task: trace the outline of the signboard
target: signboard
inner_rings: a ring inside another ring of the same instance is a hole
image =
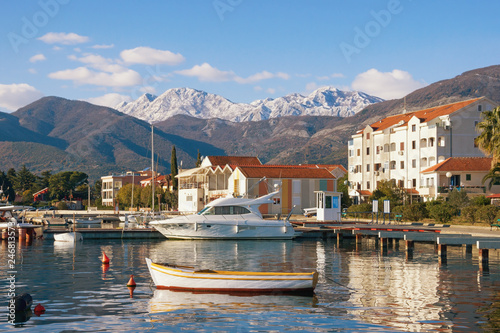
[[[390,212],[390,201],[388,200],[384,200],[384,214],[389,214]]]
[[[378,213],[378,200],[373,200],[372,203],[372,212],[374,213]]]

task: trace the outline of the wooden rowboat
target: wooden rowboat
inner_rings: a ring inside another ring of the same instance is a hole
[[[318,280],[318,272],[299,273],[279,272],[253,272],[231,271],[197,270],[193,267],[153,263],[150,258],[146,258],[146,262],[152,278],[155,284],[157,289],[164,289],[178,291],[190,291],[214,293],[273,294],[299,294],[303,295],[312,294]]]

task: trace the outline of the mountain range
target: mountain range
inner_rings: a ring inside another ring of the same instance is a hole
[[[0,113],[0,170],[7,171],[10,167],[19,170],[24,163],[32,172],[39,173],[45,170],[56,172],[67,170],[76,170],[88,173],[94,180],[101,176],[132,169],[141,170],[151,165],[151,127],[148,122],[107,107],[97,106],[86,102],[69,100],[58,97],[45,97],[12,113]],[[239,122],[216,118],[206,119],[184,114],[177,114],[155,123],[154,135],[156,163],[162,173],[169,172],[171,147],[176,146],[178,161],[183,161],[184,167],[193,167],[198,152],[202,155],[247,155],[258,156],[264,164],[332,163],[347,165],[347,142],[356,131],[389,115],[401,113],[404,107],[403,98],[371,104],[349,117],[311,115],[272,117],[262,120]],[[500,65],[467,71],[453,78],[437,82],[408,94],[406,98],[406,109],[410,111],[486,95],[494,101],[500,101]],[[153,102],[159,97],[155,98],[146,96]],[[189,91],[185,88],[178,91]]]
[[[347,117],[355,114],[370,104],[381,102],[383,99],[356,91],[342,91],[332,87],[324,87],[314,91],[307,96],[296,93],[273,99],[269,98],[262,100],[258,100],[248,104],[242,103],[234,103],[221,96],[189,88],[181,88],[169,89],[159,96],[148,94],[143,95],[133,102],[123,102],[117,105],[115,109],[124,113],[146,121],[150,123],[160,122],[176,115],[185,115],[197,118],[208,119],[216,118],[236,122],[259,121],[274,118],[289,116],[303,116],[307,115]]]

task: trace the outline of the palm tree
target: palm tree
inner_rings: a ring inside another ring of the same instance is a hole
[[[483,177],[482,182],[483,184],[487,181],[489,180],[488,189],[489,190],[491,189],[492,185],[496,184],[500,184],[500,163],[496,163],[494,167]]]
[[[485,153],[485,155],[492,157],[492,168],[500,161],[500,106],[498,106],[490,111],[486,111],[481,114],[483,120],[479,123],[476,128],[480,132],[479,136],[474,140],[479,149]]]

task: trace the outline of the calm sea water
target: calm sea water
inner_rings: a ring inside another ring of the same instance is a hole
[[[33,300],[33,308],[40,302],[47,310],[40,317],[33,314],[24,323],[8,324],[8,243],[1,243],[0,258],[2,283],[0,293],[4,306],[0,307],[0,331],[63,332],[81,331],[90,332],[180,332],[275,332],[296,331],[319,332],[466,332],[495,331],[500,323],[500,261],[497,253],[490,253],[489,267],[479,267],[475,248],[471,257],[463,248],[449,248],[447,262],[439,261],[433,245],[416,243],[412,259],[406,256],[404,245],[390,247],[383,254],[373,240],[365,240],[358,248],[353,241],[346,240],[338,247],[336,240],[253,241],[85,240],[75,246],[47,240],[37,240],[31,245],[16,243],[16,293],[31,293]],[[314,296],[251,296],[242,297],[217,294],[199,294],[155,290],[144,260],[146,256],[158,261],[193,265],[203,268],[234,270],[279,271],[319,271],[320,279]],[[107,270],[102,267],[99,256],[103,250],[112,262]],[[137,284],[132,297],[126,285],[132,273]]]

